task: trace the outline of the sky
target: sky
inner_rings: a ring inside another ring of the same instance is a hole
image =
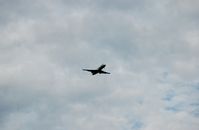
[[[199,130],[199,125],[199,25],[199,0],[55,0],[0,0],[0,122],[1,130]],[[90,73],[82,71],[82,69],[94,69],[100,66],[102,63],[107,65],[104,70],[110,72],[110,75],[98,75],[92,76]]]

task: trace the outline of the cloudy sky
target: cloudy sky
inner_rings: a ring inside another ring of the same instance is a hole
[[[55,0],[0,0],[0,122],[1,130],[199,130],[199,25],[199,0]],[[89,73],[82,71],[83,68],[94,69],[102,64],[107,64],[105,70],[111,72],[111,75],[99,75],[93,76]]]

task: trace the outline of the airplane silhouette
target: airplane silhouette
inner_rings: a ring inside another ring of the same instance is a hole
[[[99,68],[94,70],[88,69],[83,69],[83,71],[88,71],[92,73],[92,75],[99,74],[97,73],[102,74],[111,74],[108,72],[106,72],[101,69],[105,68],[105,66],[107,65],[103,64],[99,67],[97,67]]]

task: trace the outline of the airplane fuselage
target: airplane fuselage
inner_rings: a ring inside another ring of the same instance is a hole
[[[103,69],[103,68],[107,65],[103,64],[96,70],[100,70],[99,71]]]

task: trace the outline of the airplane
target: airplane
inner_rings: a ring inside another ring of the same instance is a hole
[[[107,65],[103,64],[101,66],[94,70],[88,69],[83,69],[83,71],[88,71],[92,73],[92,75],[99,74],[97,73],[102,74],[110,74],[110,73],[102,70],[104,67],[105,69],[105,66]]]

